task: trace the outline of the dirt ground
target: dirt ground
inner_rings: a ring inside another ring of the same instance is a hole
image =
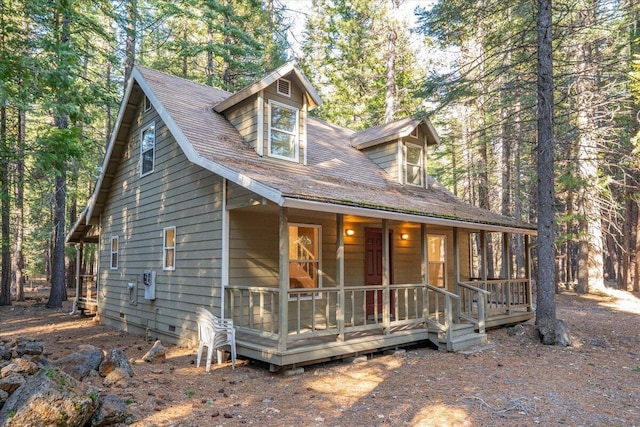
[[[128,402],[133,426],[207,426],[226,425],[293,426],[511,426],[556,425],[581,426],[640,426],[640,295],[613,291],[610,296],[583,296],[567,293],[557,296],[558,317],[566,321],[574,338],[572,347],[543,346],[537,340],[532,322],[525,324],[525,334],[509,336],[505,328],[489,331],[489,348],[476,352],[443,353],[428,347],[414,347],[395,355],[373,355],[361,363],[334,362],[307,366],[302,374],[293,376],[270,373],[266,365],[242,359],[234,371],[229,364],[214,365],[210,374],[195,366],[196,348],[169,347],[166,362],[159,364],[144,363],[141,358],[152,345],[142,337],[112,330],[87,317],[69,315],[71,300],[60,310],[45,309],[42,294],[29,294],[26,302],[0,308],[0,337],[29,336],[43,341],[50,359],[55,360],[75,351],[80,344],[91,344],[106,350],[121,348],[133,362],[134,376],[127,389],[105,389],[98,378],[93,379],[103,390],[120,395]]]

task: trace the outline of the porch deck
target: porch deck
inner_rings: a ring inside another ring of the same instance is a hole
[[[384,289],[367,286],[356,286],[341,288],[289,289],[286,301],[288,307],[286,319],[281,318],[279,288],[233,286],[226,288],[226,316],[233,319],[236,329],[237,351],[239,355],[269,363],[273,366],[301,365],[373,352],[428,341],[446,350],[460,350],[462,345],[473,345],[486,341],[485,328],[520,323],[533,317],[528,291],[529,282],[525,280],[504,280],[491,283],[482,283],[482,288],[465,283],[459,283],[459,294],[454,294],[441,288],[420,284],[391,285]],[[377,312],[378,298],[383,302],[381,311]],[[370,315],[371,301],[376,312]]]

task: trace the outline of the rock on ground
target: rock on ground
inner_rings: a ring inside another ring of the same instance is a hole
[[[4,425],[8,427],[61,425],[78,426],[85,425],[97,408],[97,390],[77,381],[69,375],[54,367],[41,369],[37,374],[27,377],[26,382],[9,397],[0,411],[0,420],[6,420]]]
[[[537,327],[539,335],[543,344],[548,345],[571,346],[571,337],[566,323],[560,319],[539,319],[537,323]]]
[[[162,344],[160,340],[157,340],[149,351],[144,355],[142,359],[146,362],[152,363],[157,362],[164,362],[166,358],[166,350]]]
[[[54,365],[58,367],[79,381],[81,381],[90,374],[92,370],[97,370],[104,358],[103,351],[95,346],[89,345],[79,345],[79,351],[54,362]]]
[[[107,395],[101,395],[99,399],[99,408],[93,415],[90,421],[92,427],[97,427],[110,426],[121,423],[124,423],[129,415],[127,411],[126,402],[116,395],[109,394]]]

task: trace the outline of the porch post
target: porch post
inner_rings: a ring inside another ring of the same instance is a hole
[[[454,280],[455,282],[454,287],[454,291],[456,295],[460,295],[460,291],[459,287],[460,277],[459,243],[458,228],[453,226],[453,246],[454,256],[453,260],[454,272]],[[459,300],[457,301],[456,316],[455,321],[458,321],[461,309],[461,303]]]
[[[531,312],[533,311],[532,306],[532,293],[531,270],[531,263],[530,254],[531,248],[530,241],[530,237],[527,233],[524,237],[525,241],[525,272],[528,285],[527,290],[528,304],[527,311]]]
[[[429,282],[428,255],[427,235],[426,228],[426,224],[421,223],[421,267],[421,275],[423,286],[422,290],[423,298],[423,317],[426,323],[428,315],[428,294],[426,286]]]
[[[487,279],[487,269],[488,267],[487,262],[487,258],[486,231],[482,230],[480,234],[481,246],[481,258],[482,256],[481,265],[482,271],[481,280],[486,290],[488,290]]]
[[[278,350],[282,352],[287,350],[288,320],[288,301],[289,273],[289,239],[288,216],[288,209],[281,206],[279,218],[279,313],[278,317],[279,333]]]
[[[511,311],[511,289],[512,285],[511,278],[512,280],[511,271],[511,261],[510,238],[510,234],[505,232],[503,234],[503,263],[505,267],[504,269],[507,281],[507,287],[506,291],[507,293],[506,297],[507,305],[507,313],[509,314]]]
[[[389,334],[390,322],[390,290],[389,286],[390,282],[390,273],[389,228],[387,219],[382,219],[382,247],[383,269],[382,281],[383,291],[383,329],[385,334]]]
[[[344,341],[345,336],[344,335],[345,298],[344,285],[344,219],[343,214],[336,214],[336,232],[337,236],[336,245],[336,281],[337,279],[339,289],[336,312],[336,319],[338,326],[339,333],[338,336],[338,341]]]

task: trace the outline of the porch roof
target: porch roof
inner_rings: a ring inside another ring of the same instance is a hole
[[[535,235],[535,226],[470,205],[459,199],[429,176],[427,188],[404,186],[398,183],[351,144],[354,131],[313,118],[307,118],[308,157],[306,165],[259,156],[224,116],[214,110],[214,106],[231,97],[231,93],[147,68],[135,67],[119,115],[115,130],[102,167],[102,172],[86,213],[86,223],[90,225],[102,208],[109,187],[107,171],[114,168],[119,156],[113,154],[113,145],[122,144],[128,127],[119,128],[120,121],[133,115],[136,105],[127,98],[138,94],[138,86],[149,99],[190,161],[256,193],[281,206],[294,206],[321,211],[353,213],[374,217],[429,223],[436,223],[490,230],[509,230]],[[68,237],[68,241],[77,241],[78,231],[75,227]]]

